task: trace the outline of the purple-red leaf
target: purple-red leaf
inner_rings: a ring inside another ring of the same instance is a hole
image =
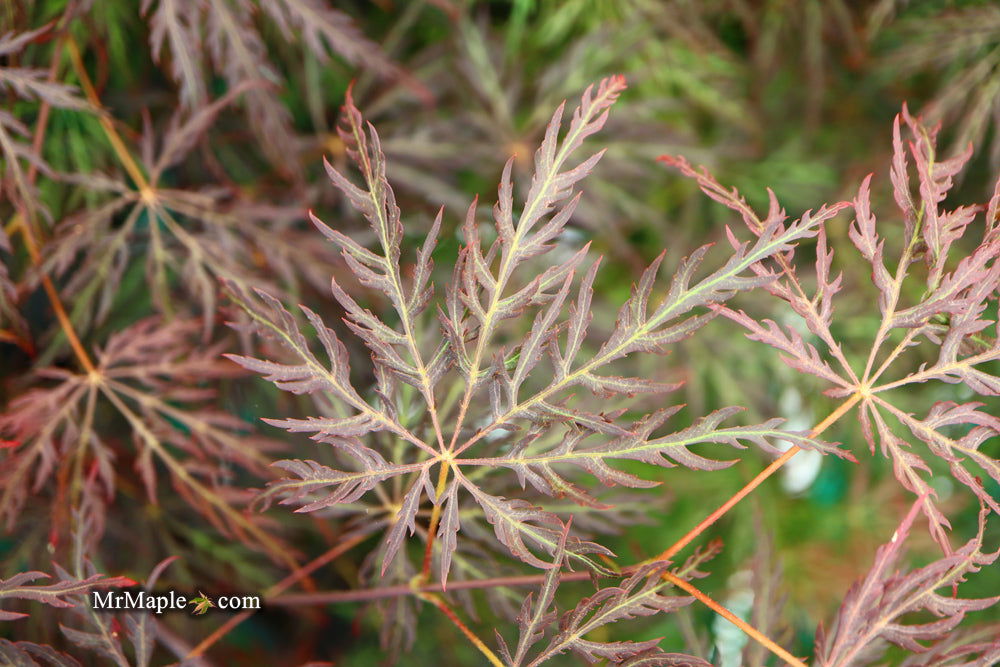
[[[921,653],[927,649],[919,640],[939,640],[948,635],[962,620],[966,613],[988,608],[1000,600],[1000,596],[984,598],[959,598],[952,589],[965,580],[967,574],[978,572],[982,566],[993,564],[1000,552],[986,553],[981,552],[986,512],[980,512],[980,534],[954,552],[927,566],[904,573],[897,572],[893,569],[904,551],[903,545],[920,507],[918,499],[893,535],[891,541],[878,549],[874,563],[865,578],[852,586],[829,632],[820,629],[816,639],[818,664],[827,667],[866,664],[880,657],[886,641],[910,651]],[[903,616],[918,611],[928,611],[941,620],[922,623],[904,623]],[[936,591],[948,588],[952,595],[942,595]]]

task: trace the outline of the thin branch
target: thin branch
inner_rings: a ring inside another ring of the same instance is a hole
[[[427,535],[427,542],[420,576],[426,581],[429,576],[430,570],[432,564],[433,548],[441,515],[443,503],[441,499],[446,489],[450,467],[450,459],[441,460],[441,466],[435,492],[435,501],[429,523]]]
[[[670,582],[688,593],[738,627],[742,631],[793,667],[807,667],[805,663],[792,655],[748,623],[733,613],[691,584],[669,572],[664,572],[661,577]]]
[[[32,263],[39,270],[41,282],[59,323],[73,351],[86,373],[91,375],[96,372],[95,366],[76,332],[59,296],[58,291],[44,268],[36,237],[33,208],[28,200],[23,203],[25,211],[16,215],[9,225],[13,228],[20,228]],[[32,148],[35,155],[40,155],[52,107],[47,101],[43,101],[39,113]],[[61,58],[63,41],[61,39],[56,45],[47,79],[51,82],[57,78],[59,62]],[[33,183],[37,179],[38,165],[33,163],[28,168],[27,183]]]
[[[309,563],[297,569],[280,581],[268,588],[263,595],[264,599],[270,604],[281,603],[271,598],[279,595],[299,581],[307,577],[321,567],[327,564],[366,539],[369,535],[367,531],[353,536],[339,543]],[[201,656],[211,647],[237,626],[254,614],[256,610],[245,610],[231,617],[217,629],[188,652],[181,662],[185,663]]]
[[[481,653],[486,657],[490,664],[496,667],[504,667],[503,663],[495,653],[477,636],[468,627],[458,616],[452,608],[442,599],[438,595],[431,593],[423,593],[418,596],[432,604],[444,613]]]
[[[689,544],[714,523],[792,458],[802,448],[793,446],[763,470],[728,500],[672,545],[653,560],[668,560]],[[810,431],[808,437],[813,438],[817,437],[851,409],[863,396],[859,393],[855,393]]]
[[[80,80],[81,86],[88,100],[97,110],[99,120],[112,147],[125,169],[136,185],[143,197],[152,199],[153,195],[148,182],[137,163],[128,151],[122,139],[115,129],[111,116],[103,108],[93,84],[84,66],[79,48],[72,36],[66,36],[66,44],[71,61]]]
[[[269,604],[281,606],[294,606],[318,604],[327,604],[368,601],[402,596],[415,593],[412,586],[403,584],[358,590],[342,591],[331,591],[285,595],[269,600]],[[447,586],[448,591],[521,586],[537,586],[543,582],[545,574],[476,579],[460,581],[448,581]],[[591,579],[591,573],[586,571],[564,573],[560,578],[561,581],[582,581]],[[431,593],[444,593],[444,586],[438,582],[426,584],[416,587],[416,591]]]
[[[90,356],[86,351],[62,303],[57,289],[49,276],[43,267],[43,261],[34,234],[34,223],[28,221],[33,217],[30,213],[26,215],[18,214],[22,221],[20,227],[32,264],[39,270],[41,282],[58,321],[75,355],[83,368],[88,375],[93,375],[97,373],[96,368]]]

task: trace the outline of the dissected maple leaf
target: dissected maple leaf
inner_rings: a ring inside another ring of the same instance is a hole
[[[873,454],[878,443],[883,454],[892,460],[894,473],[903,486],[920,497],[932,534],[946,552],[951,551],[946,532],[951,524],[935,503],[937,495],[928,478],[933,468],[912,443],[922,441],[932,455],[947,464],[953,478],[973,492],[983,504],[1000,514],[1000,505],[969,467],[970,461],[1000,483],[1000,462],[982,446],[1000,433],[1000,421],[981,409],[983,403],[938,402],[922,417],[898,406],[892,390],[935,380],[952,384],[963,383],[968,390],[986,397],[1000,395],[1000,383],[989,364],[1000,358],[1000,321],[990,306],[1000,285],[1000,242],[995,218],[1000,199],[1000,181],[986,209],[986,225],[972,225],[981,208],[970,205],[947,210],[942,204],[971,155],[971,150],[941,161],[936,155],[937,128],[928,128],[904,108],[893,124],[893,156],[889,171],[895,200],[903,220],[903,244],[893,271],[886,250],[886,233],[871,210],[871,175],[863,181],[853,202],[854,218],[847,235],[870,267],[882,321],[869,347],[863,370],[859,371],[848,356],[849,345],[834,332],[834,297],[841,288],[842,277],[832,275],[834,252],[828,245],[823,225],[845,202],[802,217],[819,221],[814,294],[809,294],[791,248],[753,266],[756,275],[776,277],[762,288],[786,302],[802,319],[817,343],[811,342],[796,330],[719,305],[714,309],[747,329],[749,338],[776,348],[787,366],[825,381],[828,395],[859,404],[859,422]],[[739,213],[750,230],[757,234],[785,216],[772,192],[768,216],[760,219],[736,190],[723,187],[705,170],[695,170],[684,158],[666,157],[662,159],[696,181],[707,195]],[[926,344],[937,346],[937,361],[906,368],[903,351]],[[906,305],[907,288],[918,280],[913,266],[922,259],[927,268],[917,303]],[[915,198],[908,155],[913,159],[917,185]],[[885,353],[894,332],[901,340]],[[907,128],[912,139],[904,143],[901,127]],[[898,379],[883,380],[894,372]]]
[[[234,506],[225,489],[232,481],[223,468],[234,465],[261,474],[266,472],[264,451],[275,448],[275,442],[248,434],[247,423],[212,407],[193,407],[214,395],[214,391],[202,385],[203,381],[231,377],[242,371],[220,358],[218,346],[192,347],[200,323],[190,320],[176,320],[168,324],[152,317],[112,336],[98,355],[94,374],[76,373],[53,367],[38,371],[39,379],[56,381],[52,386],[35,388],[19,396],[0,416],[0,433],[15,437],[22,445],[5,452],[0,475],[0,515],[13,526],[30,494],[51,482],[56,473],[82,476],[92,469],[104,496],[111,497],[118,483],[115,461],[120,458],[119,443],[109,440],[95,426],[95,414],[106,407],[115,410],[129,425],[134,447],[134,466],[152,503],[157,501],[158,466],[165,468],[176,491],[216,526],[236,536],[255,535],[276,558],[286,557],[282,549]],[[77,455],[83,465],[72,465]]]
[[[720,410],[669,436],[653,435],[679,408],[659,412],[634,422],[621,419],[630,398],[638,394],[667,392],[678,385],[600,373],[604,368],[633,353],[658,353],[689,336],[715,316],[713,308],[737,293],[773,282],[775,275],[752,274],[751,268],[815,235],[823,216],[806,217],[788,224],[776,217],[758,230],[754,241],[737,245],[727,262],[703,276],[704,246],[680,263],[661,302],[649,303],[664,257],[651,263],[620,310],[613,332],[592,353],[585,349],[598,262],[591,263],[572,299],[569,294],[588,249],[541,269],[539,263],[575,212],[580,197],[575,188],[601,158],[601,151],[571,167],[573,154],[602,127],[625,82],[613,76],[586,90],[564,133],[562,106],[554,113],[535,157],[535,171],[519,214],[515,210],[511,159],[505,166],[493,215],[495,241],[487,243],[474,201],[462,226],[463,242],[435,322],[420,315],[433,302],[432,255],[443,220],[440,212],[416,255],[411,275],[404,275],[401,243],[404,232],[377,131],[366,125],[348,93],[341,135],[364,180],[360,187],[327,163],[330,180],[368,221],[378,244],[373,251],[313,217],[317,228],[336,245],[359,283],[385,296],[395,315],[391,318],[363,306],[335,279],[331,287],[351,331],[370,349],[376,385],[369,393],[354,386],[344,341],[310,309],[301,309],[318,338],[326,359],[319,357],[293,315],[272,295],[230,283],[229,290],[262,334],[282,342],[291,355],[288,362],[233,356],[229,357],[288,391],[318,396],[330,416],[266,421],[332,446],[344,470],[313,461],[286,461],[276,464],[298,477],[272,483],[262,497],[296,503],[306,512],[359,501],[391,480],[397,501],[377,508],[393,516],[384,542],[383,575],[417,526],[415,519],[426,498],[436,507],[428,541],[437,541],[440,580],[445,583],[459,542],[464,498],[478,506],[501,544],[522,561],[546,570],[559,542],[562,520],[529,500],[494,492],[488,476],[508,467],[541,494],[568,498],[586,507],[601,505],[562,469],[582,468],[607,485],[650,486],[648,482],[607,465],[616,459],[711,470],[730,464],[696,454],[690,447],[708,442],[740,447],[749,442],[775,454],[771,440],[792,440],[801,446],[839,453],[839,449],[810,437],[781,430],[777,419],[755,426],[720,426],[736,409]],[[590,554],[609,555],[606,548],[571,535],[564,546],[569,559],[597,572],[605,570]],[[496,337],[504,320],[533,317],[535,323],[522,339],[497,346]],[[595,413],[569,391],[579,386],[592,396],[615,397],[623,408]],[[449,376],[465,387],[457,407],[446,413],[440,405],[439,387]],[[416,389],[420,402],[404,399],[403,385]],[[332,409],[322,401],[330,399],[340,404]],[[429,471],[439,469],[436,486]]]
[[[125,577],[110,577],[100,574],[94,574],[82,580],[77,580],[57,567],[57,571],[60,576],[60,582],[44,585],[32,583],[40,579],[49,579],[51,575],[38,571],[22,572],[0,582],[0,598],[14,598],[31,600],[59,608],[73,607],[75,605],[63,598],[68,596],[88,593],[93,590],[114,587],[125,587],[135,585],[134,581]],[[0,611],[0,620],[8,621],[25,617],[29,614],[7,611]]]
[[[904,551],[904,543],[922,504],[918,499],[893,534],[891,541],[878,549],[872,567],[863,579],[851,587],[829,631],[820,626],[816,638],[818,664],[824,667],[870,664],[878,660],[888,641],[912,652],[921,653],[927,650],[920,640],[938,640],[948,636],[969,612],[985,609],[1000,601],[1000,596],[983,598],[960,598],[955,590],[965,577],[996,561],[1000,552],[986,553],[981,551],[987,511],[980,512],[978,535],[953,553],[921,568],[902,573],[893,570]],[[904,622],[905,615],[918,611],[928,611],[941,620],[928,622]],[[937,593],[944,588],[951,588],[951,596]]]

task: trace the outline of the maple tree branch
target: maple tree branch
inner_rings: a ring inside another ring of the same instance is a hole
[[[688,582],[670,572],[663,572],[660,577],[687,592],[714,611],[738,627],[742,631],[776,655],[794,667],[807,667],[805,663],[792,655],[765,635]]]
[[[431,593],[444,592],[444,586],[439,582],[420,585],[415,588],[410,585],[404,584],[371,588],[359,590],[333,591],[323,591],[312,593],[299,593],[280,596],[268,601],[270,605],[291,606],[369,601],[413,594],[417,591]],[[468,590],[514,586],[535,586],[543,583],[546,574],[539,574],[452,581],[447,582],[447,591]],[[591,579],[591,573],[582,570],[575,572],[565,572],[560,577],[561,581],[582,581]]]
[[[386,586],[364,590],[308,593],[281,596],[268,601],[270,605],[291,606],[369,601],[413,594],[434,604],[451,618],[473,643],[479,640],[473,635],[466,634],[466,625],[439,605],[444,603],[436,594],[444,591],[442,585],[438,583],[414,587],[407,585]],[[665,580],[689,593],[707,606],[732,622],[747,634],[790,664],[800,667],[805,665],[752,626],[733,614],[706,594],[674,574],[665,571],[661,576]],[[449,582],[448,589],[453,591],[511,586],[532,586],[541,584],[545,580],[546,574],[540,574]],[[562,573],[561,581],[581,581],[591,579],[587,571]]]
[[[94,106],[100,123],[112,147],[126,171],[132,179],[145,198],[151,194],[150,185],[136,162],[129,152],[120,136],[114,127],[110,114],[104,110],[93,84],[84,66],[79,48],[72,36],[67,36],[66,45],[72,63],[88,101]]]
[[[271,605],[291,606],[369,601],[413,594],[435,605],[445,613],[487,657],[493,655],[436,594],[444,591],[441,583],[415,586],[407,585],[386,586],[364,590],[307,593],[282,596],[269,601]],[[758,630],[738,617],[687,581],[669,572],[664,572],[661,576],[665,580],[689,593],[717,613],[731,621],[747,634],[790,664],[799,667],[805,667],[802,663]],[[449,582],[448,589],[453,591],[511,586],[530,586],[542,584],[547,575],[539,574]],[[590,579],[590,573],[583,571],[562,573],[561,581],[581,581]]]
[[[269,604],[273,603],[272,597],[277,596],[299,581],[307,577],[321,567],[332,561],[361,542],[369,536],[369,532],[362,532],[339,543],[309,563],[297,569],[265,591],[263,597]],[[204,655],[207,650],[244,621],[254,614],[258,610],[245,610],[230,618],[188,652],[180,662],[184,663]]]
[[[419,593],[418,596],[422,599],[432,604],[444,613],[466,637],[487,659],[493,667],[504,667],[503,663],[495,653],[477,636],[472,631],[458,616],[452,608],[442,599],[438,595],[431,593]]]
[[[429,576],[430,569],[432,562],[433,548],[440,519],[443,504],[440,500],[446,488],[450,469],[450,459],[445,459],[441,461],[441,466],[435,491],[436,501],[433,507],[429,523],[427,535],[427,542],[420,576],[426,581]]]
[[[778,470],[796,454],[801,451],[800,447],[794,445],[759,473],[728,500],[658,556],[652,560],[668,560],[689,544],[768,478]],[[854,406],[862,397],[862,393],[856,392],[833,411],[830,415],[817,425],[809,432],[808,437],[813,438],[821,434]]]
[[[32,150],[36,155],[41,156],[42,145],[46,134],[51,111],[51,105],[47,100],[42,100],[36,124],[36,131],[33,138]],[[50,83],[54,83],[58,77],[59,66],[62,56],[62,50],[64,46],[64,39],[58,39],[55,46],[46,79]],[[33,184],[37,176],[39,165],[35,162],[30,162],[28,169],[27,180]]]
[[[39,270],[41,283],[61,327],[75,355],[86,372],[93,375],[96,371],[95,366],[83,345],[63,305],[55,285],[43,267],[43,263],[35,234],[34,214],[29,202],[23,202],[24,211],[17,214],[9,225],[13,228],[20,228],[32,264]],[[36,131],[33,138],[32,150],[36,155],[40,155],[52,107],[47,101],[43,101],[40,108]],[[61,39],[56,46],[48,73],[48,82],[54,82],[58,74],[58,65],[61,58],[63,41]],[[27,182],[33,184],[37,177],[38,166],[35,162],[28,167]]]
[[[33,217],[29,214],[18,214],[22,221],[20,227],[32,264],[39,270],[41,283],[61,327],[76,357],[87,374],[92,375],[97,372],[94,363],[84,347],[61,300],[57,289],[42,265],[42,258],[34,234],[34,223],[28,221]]]

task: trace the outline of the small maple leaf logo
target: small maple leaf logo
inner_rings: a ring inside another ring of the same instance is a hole
[[[199,596],[192,599],[188,604],[194,604],[195,608],[191,613],[195,615],[201,615],[207,612],[208,609],[216,606],[209,597],[199,590]]]

